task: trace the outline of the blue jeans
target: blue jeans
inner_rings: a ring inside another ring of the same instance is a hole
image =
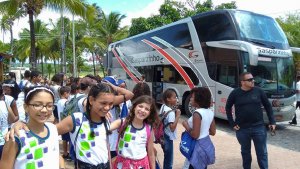
[[[172,169],[173,163],[173,140],[170,140],[168,135],[164,134],[164,145],[163,143],[162,147],[164,154],[164,160],[163,169]]]
[[[252,159],[251,154],[251,140],[253,140],[254,145],[256,152],[257,159],[260,169],[268,169],[268,161],[267,146],[266,142],[267,138],[267,134],[266,129],[264,125],[259,125],[261,126],[257,126],[244,129],[241,128],[240,130],[236,131],[236,136],[241,146],[241,151],[243,162],[243,168],[246,169],[251,169],[251,163]]]

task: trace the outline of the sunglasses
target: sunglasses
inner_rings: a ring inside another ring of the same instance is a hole
[[[250,78],[242,81],[246,81],[250,82],[254,81],[254,78]]]

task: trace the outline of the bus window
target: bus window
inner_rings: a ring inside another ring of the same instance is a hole
[[[237,83],[238,85],[237,67],[235,66],[230,66],[229,64],[223,63],[225,64],[219,64],[218,67],[218,74],[217,81],[223,84],[234,88],[238,86]]]
[[[193,20],[200,42],[214,41],[225,40],[232,40],[236,39],[236,36],[234,30],[230,21],[226,15],[224,14],[214,14],[216,15],[203,16],[196,18]]]
[[[237,65],[238,65],[239,61],[239,52],[235,50],[229,49],[218,48],[210,47],[203,45],[203,51],[207,65],[208,71],[210,78],[223,84],[232,87],[237,87],[238,85],[238,71],[239,69]]]
[[[154,66],[143,66],[141,67],[136,67],[136,68],[141,74],[145,76],[145,81],[147,82],[151,82],[153,81],[154,73]]]
[[[186,84],[186,83],[183,78],[173,66],[167,65],[163,67],[164,77],[163,76],[163,81],[167,83],[180,84]],[[183,67],[183,68],[187,74],[188,74],[192,81],[194,85],[198,85],[199,84],[199,80],[196,75],[191,69],[192,68],[187,67]]]

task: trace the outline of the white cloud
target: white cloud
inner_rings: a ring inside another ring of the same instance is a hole
[[[151,17],[149,16],[159,14],[159,11],[158,11],[160,7],[164,2],[163,0],[154,0],[153,2],[149,4],[143,9],[137,9],[137,11],[127,13],[126,16],[126,18],[122,21],[121,26],[123,26],[130,25],[133,18],[144,17]]]

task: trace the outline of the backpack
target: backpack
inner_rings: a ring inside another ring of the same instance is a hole
[[[83,95],[77,97],[77,95],[75,95],[75,96],[65,103],[64,109],[63,110],[60,115],[61,119],[62,120],[68,116],[69,115],[70,115],[75,112],[80,112],[79,106],[78,105],[78,101],[82,98],[86,97],[87,96]]]
[[[159,144],[163,145],[164,143],[164,129],[169,125],[165,125],[164,122],[165,119],[170,112],[175,111],[173,110],[173,109],[166,112],[160,114],[159,117],[159,121],[157,127],[153,129],[154,133],[155,140],[154,142],[155,144]]]

